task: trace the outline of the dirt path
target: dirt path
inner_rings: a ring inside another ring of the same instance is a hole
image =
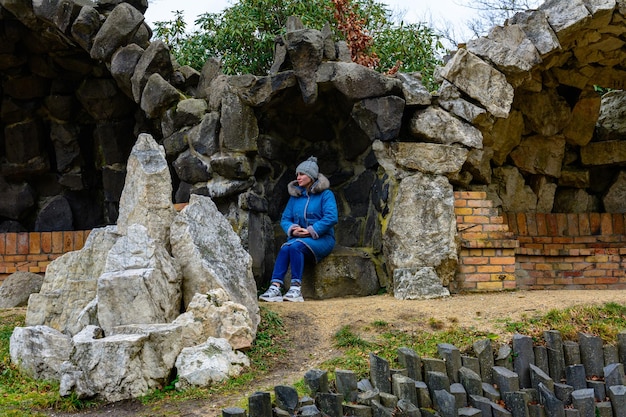
[[[275,385],[291,385],[302,378],[306,371],[318,367],[320,363],[340,353],[332,345],[333,335],[344,326],[350,325],[357,330],[366,328],[376,321],[385,323],[399,330],[419,330],[428,326],[429,321],[436,320],[445,326],[454,325],[500,334],[504,340],[508,336],[501,327],[501,318],[519,319],[524,316],[530,317],[545,313],[552,309],[560,309],[576,305],[595,305],[610,302],[626,304],[626,290],[614,291],[572,290],[568,291],[521,291],[498,293],[458,295],[439,299],[402,301],[387,295],[359,298],[335,299],[320,301],[306,301],[302,303],[273,303],[264,305],[279,314],[292,341],[285,356],[276,365],[273,372],[252,382],[245,391],[228,397],[210,398],[182,403],[160,406],[156,409],[150,409],[135,401],[131,401],[114,404],[95,410],[74,414],[48,413],[55,417],[82,416],[175,416],[202,417],[221,416],[223,408],[242,405],[242,399],[257,391],[271,391]]]

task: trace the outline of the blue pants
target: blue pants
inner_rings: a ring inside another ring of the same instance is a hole
[[[290,244],[282,245],[277,256],[272,276],[271,283],[278,283],[282,285],[284,284],[284,278],[290,265],[291,267],[291,280],[292,284],[301,285],[302,278],[305,262],[308,261],[314,260],[314,256],[308,247],[301,242],[297,241]]]

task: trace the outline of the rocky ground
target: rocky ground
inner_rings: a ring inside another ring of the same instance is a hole
[[[407,301],[397,300],[388,294],[363,298],[336,299],[295,303],[266,304],[266,306],[280,315],[292,342],[287,345],[287,353],[275,366],[271,373],[252,382],[245,391],[233,395],[155,406],[145,406],[137,401],[126,401],[72,414],[48,411],[46,415],[59,417],[80,416],[122,416],[175,416],[202,417],[221,416],[223,407],[241,406],[243,398],[256,391],[271,391],[275,385],[290,385],[302,378],[305,372],[339,353],[332,345],[332,336],[345,325],[351,325],[361,335],[375,321],[383,321],[400,330],[418,330],[427,327],[432,319],[442,322],[444,326],[463,326],[499,334],[502,340],[508,340],[508,336],[502,327],[502,318],[518,319],[524,316],[539,315],[553,309],[559,309],[582,304],[592,305],[610,302],[626,303],[626,290],[616,291],[585,291],[524,291],[478,294],[456,295],[440,299]]]

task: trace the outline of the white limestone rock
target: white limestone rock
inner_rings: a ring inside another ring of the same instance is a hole
[[[250,347],[256,336],[248,310],[245,306],[229,300],[229,296],[223,289],[219,288],[211,291],[207,294],[196,293],[187,307],[186,312],[182,314],[173,322],[183,327],[183,343],[186,348],[203,343],[208,337],[225,338],[234,349],[246,349]]]
[[[117,329],[121,332],[107,337],[100,337],[93,327],[87,327],[73,338],[74,349],[70,358],[64,365],[60,389],[60,394],[65,397],[73,392],[80,398],[93,397],[111,402],[142,396],[153,390],[168,383],[176,357],[182,348],[180,327],[172,325],[146,325],[124,327]]]
[[[461,144],[471,148],[481,149],[483,146],[483,137],[481,132],[473,126],[453,116],[441,108],[430,107],[422,111],[417,111],[410,120],[409,125],[410,131],[412,135],[418,138],[426,138],[428,142],[433,142],[446,145],[455,144]]]
[[[230,300],[246,307],[252,321],[254,334],[260,320],[256,283],[252,271],[252,258],[243,247],[240,239],[226,219],[218,210],[211,198],[198,195],[192,195],[189,203],[176,217],[171,227],[171,238],[172,254],[180,263],[183,275],[183,304],[186,309],[196,293],[205,294],[213,290],[222,288],[227,294]]]
[[[496,117],[504,118],[507,117],[512,105],[514,93],[513,87],[509,84],[505,76],[480,58],[464,49],[459,49],[455,54],[440,72],[441,76],[453,84],[462,91],[479,102],[487,110]]]
[[[392,270],[409,268],[434,267],[442,285],[447,285],[454,277],[457,262],[456,227],[454,209],[454,198],[452,186],[445,177],[418,173],[405,178],[400,182],[394,204],[395,208],[388,222],[388,226],[383,235],[383,251]]]
[[[443,286],[433,267],[424,267],[422,268],[401,268],[394,270],[393,282],[394,284],[393,293],[395,298],[403,300],[428,299],[446,297],[450,295],[449,290]]]
[[[179,380],[176,384],[176,389],[185,389],[193,386],[204,387],[221,382],[231,377],[239,375],[244,368],[250,366],[250,361],[243,353],[234,351],[228,342],[224,339],[210,337],[204,344],[193,347],[184,348],[176,361],[176,365]]]
[[[98,303],[98,322],[108,335],[113,326],[126,324],[168,323],[174,320],[180,311],[182,275],[178,263],[169,255],[162,242],[158,242],[150,238],[145,227],[135,224],[128,228],[129,235],[121,237],[109,251],[104,272],[99,278],[97,287]]]
[[[167,242],[169,237],[169,227],[176,213],[172,200],[172,183],[164,148],[160,145],[148,134],[140,134],[132,150],[127,163],[127,173],[124,188],[120,199],[117,226],[119,233],[123,235],[128,235],[128,228],[135,223],[146,227],[148,236],[160,242]]]
[[[119,237],[116,226],[109,226],[92,230],[82,249],[78,251],[69,252],[51,262],[47,268],[43,283],[40,292],[30,297],[25,321],[27,326],[46,325],[70,335],[74,335],[90,324],[97,325],[97,280],[104,271],[109,249],[113,246]]]
[[[33,378],[56,381],[60,380],[62,363],[69,359],[72,349],[72,345],[70,337],[50,327],[39,325],[38,326],[20,327],[15,327],[10,339],[10,348],[9,352],[12,363],[19,366],[20,370]]]

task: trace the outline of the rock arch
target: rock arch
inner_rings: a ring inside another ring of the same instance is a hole
[[[0,204],[0,218],[4,230],[53,230],[66,227],[89,228],[114,222],[124,179],[126,158],[138,133],[149,132],[164,146],[175,177],[175,202],[185,202],[191,193],[210,195],[230,221],[253,256],[255,273],[260,283],[267,275],[273,258],[275,225],[286,183],[298,161],[313,153],[320,158],[322,171],[329,175],[340,200],[342,221],[337,232],[341,246],[367,247],[378,261],[381,286],[394,282],[396,293],[411,299],[418,291],[411,283],[434,279],[444,287],[454,282],[458,263],[453,190],[482,190],[505,211],[589,211],[611,206],[603,194],[621,196],[620,167],[623,162],[623,130],[613,122],[624,104],[617,91],[604,97],[604,101],[619,104],[603,114],[603,100],[593,87],[623,89],[626,4],[622,0],[548,1],[537,10],[525,12],[459,49],[439,72],[443,84],[435,94],[428,93],[414,73],[386,77],[347,61],[346,45],[332,41],[323,31],[306,29],[293,19],[277,49],[275,65],[269,76],[224,76],[217,61],[209,60],[201,73],[173,62],[164,44],[151,40],[151,29],[142,21],[147,1],[111,1],[94,3],[71,0],[32,2],[0,1],[0,21],[4,50],[0,64],[3,98],[0,119],[2,134],[0,188],[6,197]]]

